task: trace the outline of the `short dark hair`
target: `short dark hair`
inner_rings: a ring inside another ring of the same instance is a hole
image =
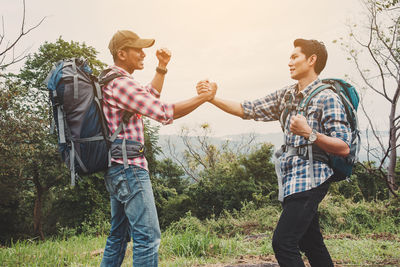
[[[302,52],[306,55],[306,59],[315,54],[317,57],[316,63],[314,68],[316,73],[320,74],[325,67],[327,60],[328,55],[327,52],[326,48],[323,42],[320,42],[316,40],[296,39],[294,42],[294,47],[300,47]]]

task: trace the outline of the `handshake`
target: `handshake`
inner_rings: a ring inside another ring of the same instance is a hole
[[[212,101],[214,98],[216,94],[217,88],[217,84],[214,82],[210,82],[207,80],[201,80],[203,81],[199,81],[196,86],[197,94],[200,96],[204,96],[206,101]]]

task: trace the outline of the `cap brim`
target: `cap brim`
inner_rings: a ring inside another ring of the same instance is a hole
[[[125,47],[142,48],[147,48],[152,46],[155,42],[155,40],[153,39],[139,39],[134,41],[130,41],[125,45],[124,45]]]

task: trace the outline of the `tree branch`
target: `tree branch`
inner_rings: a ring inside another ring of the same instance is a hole
[[[361,107],[363,111],[363,112],[366,117],[371,128],[372,134],[373,134],[375,138],[378,142],[381,148],[383,153],[384,153],[385,149],[382,141],[378,135],[376,129],[375,129],[372,121],[365,108],[363,101],[361,101]]]
[[[374,22],[376,34],[381,42],[386,48],[390,54],[397,64],[398,65],[400,65],[400,60],[398,60],[396,55],[393,52],[393,48],[391,44],[391,46],[389,46],[381,35],[379,31],[379,27],[376,22],[376,18],[374,21]],[[398,17],[396,23],[395,21],[395,26],[394,35],[392,38],[392,44],[396,38],[396,34],[397,24],[400,23],[400,17]]]
[[[185,166],[182,161],[177,155],[175,148],[175,146],[171,144],[170,138],[169,140],[168,138],[167,143],[169,152],[171,157],[173,157],[179,164],[184,170],[186,174],[192,178],[195,182],[198,182],[199,179]],[[160,152],[165,155],[163,151]]]
[[[375,88],[369,81],[367,77],[365,76],[363,71],[360,66],[357,57],[352,53],[350,53],[350,55],[353,59],[356,65],[356,67],[360,75],[364,82],[371,90],[380,95],[390,102],[391,102],[391,100],[388,96],[376,89]]]
[[[23,0],[23,14],[21,26],[21,31],[19,35],[17,36],[15,40],[10,43],[8,43],[3,51],[0,51],[0,57],[2,57],[1,63],[2,62],[4,62],[5,56],[9,51],[14,50],[14,49],[19,41],[20,41],[22,37],[28,34],[33,30],[40,26],[46,18],[47,17],[44,17],[35,25],[26,30],[25,31],[26,10],[25,0]],[[13,56],[10,63],[4,64],[5,65],[0,65],[0,68],[4,68],[20,61],[24,58],[16,58]],[[2,16],[2,22],[3,32],[1,36],[0,34],[0,45],[2,41],[4,41],[5,36],[4,23],[4,19]]]

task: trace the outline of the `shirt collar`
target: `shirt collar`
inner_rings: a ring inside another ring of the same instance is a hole
[[[133,78],[133,76],[128,72],[124,69],[115,65],[113,65],[109,68],[115,71],[113,72],[116,72],[128,77]]]
[[[293,92],[292,92],[295,96],[299,97],[300,96],[303,98],[312,91],[315,87],[316,86],[321,83],[321,80],[318,78],[312,82],[308,85],[302,91],[298,92],[297,93],[298,84],[296,84],[293,88]]]

